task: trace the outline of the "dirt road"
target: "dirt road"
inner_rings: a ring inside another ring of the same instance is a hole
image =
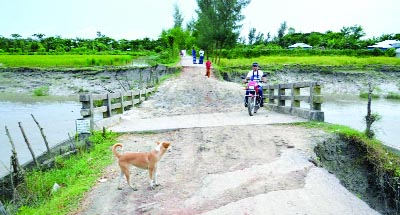
[[[252,125],[244,123],[227,125],[219,122],[225,119],[212,121],[213,113],[233,113],[249,117],[242,103],[243,91],[238,84],[220,81],[216,79],[204,77],[205,69],[202,65],[191,66],[189,58],[182,61],[185,67],[181,75],[165,82],[152,97],[134,110],[123,116],[124,129],[128,130],[130,124],[134,127],[135,122],[146,120],[147,125],[154,119],[168,118],[172,123],[180,122],[184,124],[191,120],[201,120],[197,118],[180,118],[178,117],[203,114],[201,119],[209,117],[210,125],[169,130],[162,132],[139,134],[125,134],[119,139],[127,151],[148,151],[154,148],[156,141],[169,141],[173,144],[171,150],[165,154],[158,167],[158,176],[161,186],[153,190],[149,189],[148,172],[132,168],[133,183],[138,187],[138,191],[132,191],[124,181],[122,190],[116,190],[119,171],[116,161],[104,171],[104,175],[99,182],[86,196],[81,206],[81,211],[72,214],[86,214],[90,215],[105,214],[236,214],[379,214],[366,204],[345,189],[336,178],[325,170],[315,166],[307,159],[314,157],[313,148],[316,143],[329,135],[320,131],[273,123]],[[279,116],[264,109],[258,112],[254,119],[275,117],[279,123]],[[119,130],[121,126],[116,125],[110,129]],[[155,127],[161,122],[154,120]],[[114,159],[110,150],[110,159]]]

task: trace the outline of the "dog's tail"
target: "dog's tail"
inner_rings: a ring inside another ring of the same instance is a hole
[[[116,148],[119,147],[121,147],[122,150],[123,146],[121,143],[116,143],[118,144],[114,144],[112,148],[112,151],[116,158],[117,157],[119,159],[121,155],[121,154],[118,153]]]

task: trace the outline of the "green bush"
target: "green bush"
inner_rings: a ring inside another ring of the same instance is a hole
[[[368,92],[360,92],[359,97],[362,98],[366,98],[367,100],[368,96]],[[376,99],[380,97],[379,95],[372,93],[371,96],[372,99]]]
[[[34,89],[33,93],[34,93],[35,96],[45,96],[49,95],[49,86],[44,86]]]
[[[279,46],[271,46],[259,45],[257,46],[239,46],[235,48],[231,49],[226,49],[222,50],[221,57],[230,59],[241,58],[254,58],[262,56],[341,56],[360,57],[383,56],[391,57],[395,56],[395,51],[391,50],[383,51],[377,48],[370,50],[364,49],[360,50],[346,49],[293,49],[291,50],[283,48]]]
[[[394,48],[389,48],[391,49],[388,49],[384,52],[385,56],[391,57],[395,57],[396,56],[396,52]]]
[[[389,92],[388,95],[385,96],[386,99],[393,99],[400,100],[400,94],[398,93],[393,92]]]

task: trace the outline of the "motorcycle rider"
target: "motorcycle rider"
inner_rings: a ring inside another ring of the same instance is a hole
[[[247,83],[249,79],[250,80],[255,81],[259,81],[266,82],[266,78],[264,76],[263,78],[263,73],[262,71],[258,69],[258,63],[256,62],[255,61],[252,65],[252,70],[248,72],[247,76],[246,77],[243,81],[245,83]],[[259,84],[258,87],[259,91],[259,95],[260,95],[262,99],[261,100],[260,107],[263,107],[264,103],[263,90],[261,84]],[[245,107],[247,107],[248,99],[247,94],[248,96],[249,92],[250,91],[246,90],[245,103]]]

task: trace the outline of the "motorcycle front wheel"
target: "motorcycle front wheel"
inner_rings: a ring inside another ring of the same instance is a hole
[[[255,97],[249,97],[248,100],[248,112],[250,116],[253,116],[254,114],[256,99]]]

